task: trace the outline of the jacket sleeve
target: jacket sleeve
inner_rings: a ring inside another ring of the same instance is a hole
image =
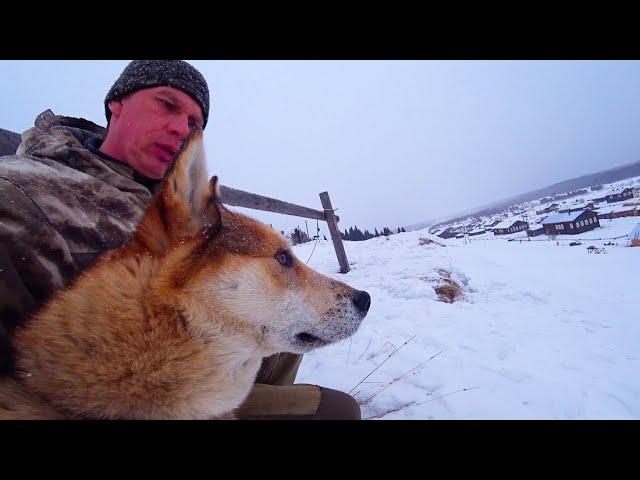
[[[9,334],[14,328],[22,323],[26,317],[35,310],[36,302],[22,281],[10,258],[5,245],[0,243],[0,365],[0,373],[4,373],[10,370],[12,363],[13,351],[10,340]]]
[[[39,207],[30,197],[8,179],[0,176],[0,365],[6,366],[10,350],[8,338],[12,331],[45,302],[53,292],[65,286],[65,279],[75,273],[76,267],[65,239],[55,230]]]

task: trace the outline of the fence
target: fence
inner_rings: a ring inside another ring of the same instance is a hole
[[[323,192],[319,194],[323,210],[321,211],[244,191],[221,185],[220,189],[221,199],[224,204],[252,209],[313,219],[325,221],[329,230],[340,267],[340,273],[348,273],[350,268],[338,226],[339,218],[334,212],[328,192]],[[17,133],[0,128],[0,156],[14,154],[21,140],[21,136]]]
[[[341,273],[348,273],[350,269],[346,254],[338,226],[339,217],[334,212],[328,192],[323,192],[319,194],[323,210],[321,211],[244,191],[224,186],[220,186],[221,199],[224,204],[258,210],[326,221],[338,260]]]

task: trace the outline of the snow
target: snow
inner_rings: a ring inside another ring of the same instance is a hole
[[[631,217],[602,221],[602,227],[583,234],[526,240],[522,233],[497,238],[490,234],[466,239],[437,240],[445,246],[432,244],[420,245],[420,238],[428,237],[426,229],[359,242],[344,242],[352,270],[346,275],[338,274],[338,264],[331,241],[319,241],[308,266],[372,295],[372,306],[358,331],[351,338],[305,355],[296,382],[316,384],[350,393],[360,402],[364,418],[404,419],[640,419],[640,323],[638,313],[637,273],[640,269],[640,248],[627,248],[624,239],[606,247],[607,254],[588,254],[587,245],[605,246],[605,239],[570,248],[568,242],[582,239],[627,236],[639,220]],[[441,276],[438,269],[446,270],[463,287],[463,297],[452,304],[440,302],[434,290]],[[310,257],[315,241],[293,248],[302,262]]]

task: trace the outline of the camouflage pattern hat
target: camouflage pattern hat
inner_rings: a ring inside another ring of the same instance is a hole
[[[204,120],[203,129],[207,122],[209,111],[209,90],[205,79],[197,69],[185,61],[175,60],[135,60],[130,62],[108,92],[105,99],[105,112],[108,123],[112,114],[107,104],[113,100],[118,100],[136,91],[147,88],[166,86],[179,89],[191,97],[201,108]]]

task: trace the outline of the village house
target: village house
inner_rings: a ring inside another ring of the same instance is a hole
[[[573,211],[590,210],[595,210],[595,206],[594,203],[588,203],[588,204],[580,206],[581,207],[572,207],[558,210],[558,213],[569,213]]]
[[[484,224],[483,227],[486,230],[492,230],[495,226],[499,224],[500,222],[499,220],[495,220]]]
[[[598,219],[610,219],[633,216],[640,216],[640,207],[636,205],[626,206],[622,205],[618,205],[613,207],[605,208],[598,211]]]
[[[636,206],[623,206],[618,210],[612,212],[612,218],[617,218],[635,216],[640,216],[640,209]]]
[[[606,198],[607,203],[611,203],[623,201],[634,197],[632,188],[625,188],[623,191],[618,193],[607,195]]]
[[[486,230],[482,229],[476,229],[469,232],[468,233],[469,236],[475,236],[480,235],[486,233]]]
[[[438,235],[437,236],[444,239],[455,238],[458,233],[459,232],[451,228],[448,228]]]
[[[527,230],[529,226],[527,222],[519,219],[512,218],[504,220],[495,226],[493,230],[494,235],[504,235],[514,233],[521,231]]]
[[[597,213],[590,210],[584,210],[567,213],[560,213],[547,217],[542,223],[545,235],[556,235],[579,234],[596,228],[600,226]]]
[[[542,226],[536,226],[529,229],[527,231],[527,236],[530,237],[535,237],[544,234],[544,227]]]

